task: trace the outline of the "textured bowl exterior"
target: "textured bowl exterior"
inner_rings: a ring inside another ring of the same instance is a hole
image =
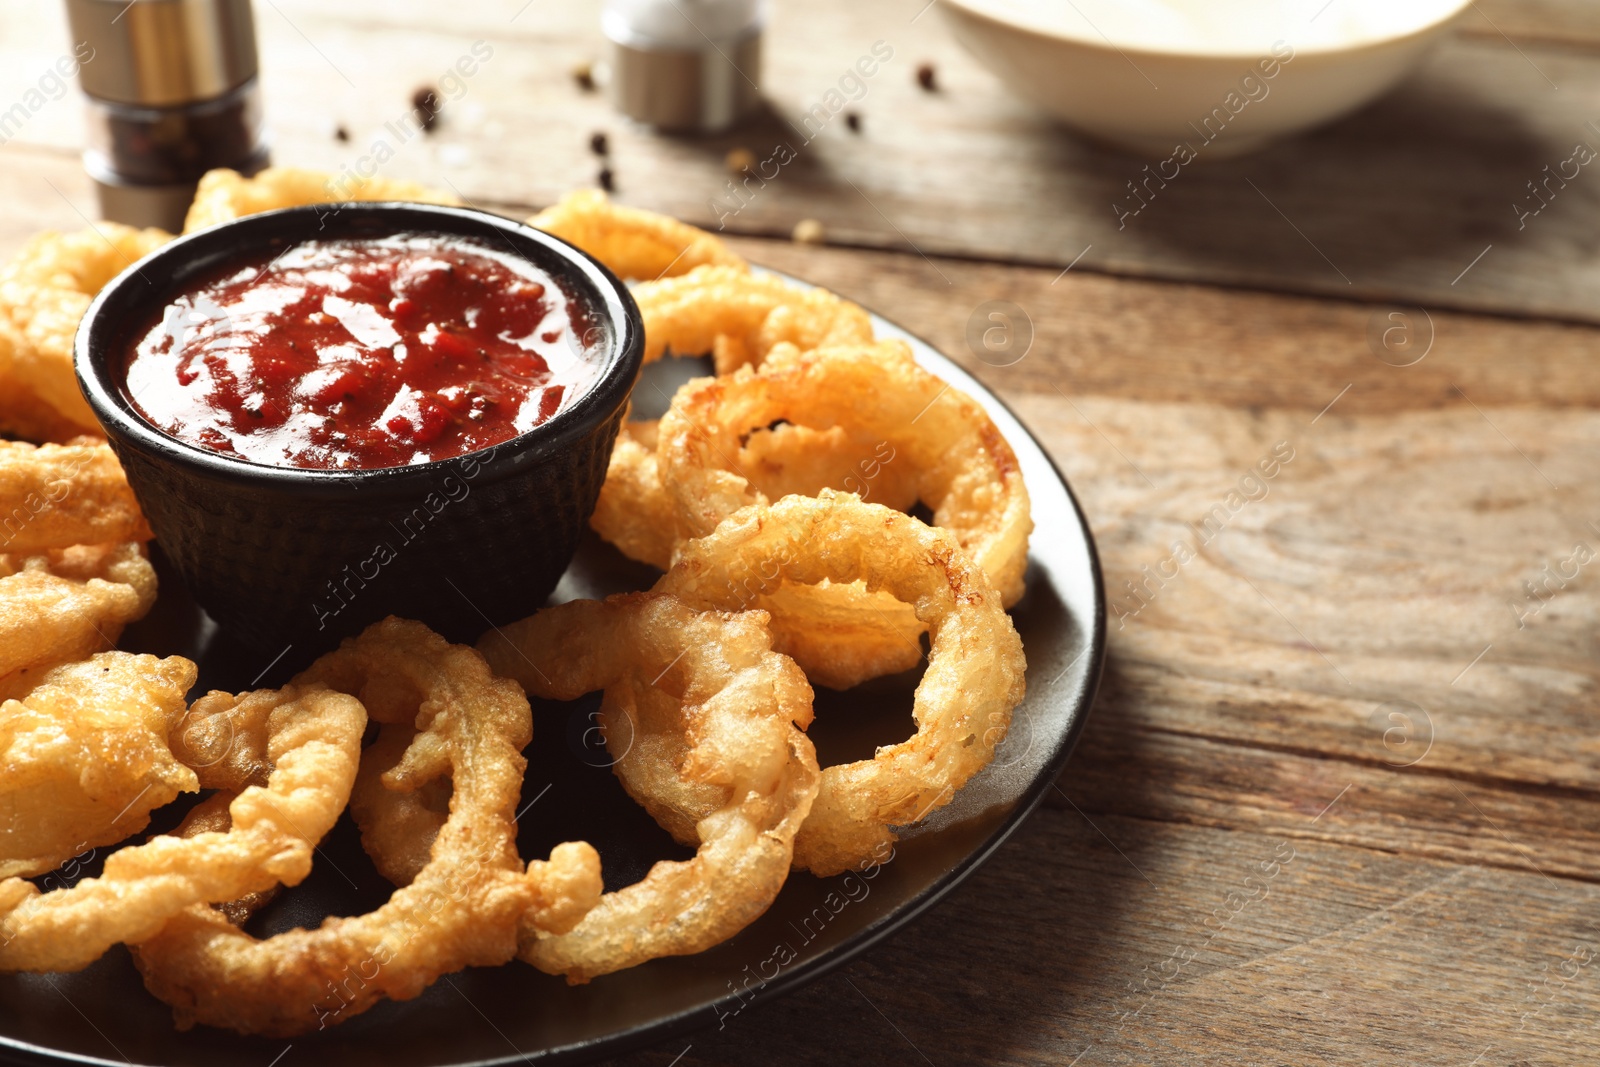
[[[402,494],[351,493],[310,503],[294,490],[187,469],[113,436],[112,443],[163,549],[194,598],[219,624],[250,644],[314,643],[324,647],[390,614],[422,620],[453,640],[471,643],[486,628],[528,615],[545,601],[573,556],[582,530],[594,507],[623,413],[620,408],[569,448],[519,465],[513,456],[490,451],[438,465]]]
[[[389,613],[422,620],[455,641],[472,641],[486,628],[528,615],[543,603],[568,565],[595,503],[641,362],[643,337],[637,309],[622,283],[576,249],[529,228],[483,213],[415,205],[347,205],[334,215],[301,208],[241,219],[169,244],[113,281],[91,307],[77,338],[78,375],[162,547],[192,596],[221,627],[270,656],[289,644],[303,652],[326,647]],[[398,468],[334,471],[266,467],[224,457],[178,442],[143,420],[122,394],[117,374],[131,333],[192,276],[270,236],[276,242],[399,231],[509,236],[516,248],[590,302],[609,333],[600,380],[568,409],[512,441],[457,458]]]

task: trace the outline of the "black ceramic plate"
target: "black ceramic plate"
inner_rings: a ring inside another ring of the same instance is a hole
[[[868,874],[822,879],[795,874],[767,913],[733,940],[698,956],[660,960],[574,988],[520,963],[448,976],[410,1003],[386,1003],[334,1029],[288,1041],[242,1038],[214,1030],[174,1031],[167,1009],[146,993],[125,949],[119,948],[79,975],[0,975],[0,1057],[25,1062],[284,1067],[435,1067],[460,1064],[583,1062],[735,1018],[746,1004],[790,991],[849,960],[938,901],[988,857],[1039,801],[1065,763],[1088,711],[1101,670],[1105,636],[1102,578],[1086,523],[1066,484],[1038,443],[993,394],[934,349],[880,318],[880,334],[908,339],[923,365],[981,401],[1018,454],[1032,499],[1035,523],[1026,596],[1012,613],[1026,649],[1028,694],[994,763],[923,824],[903,834],[893,861]],[[520,837],[524,857],[542,856],[559,840],[586,839],[601,852],[608,889],[636,882],[656,860],[687,856],[621,791],[591,718],[598,700],[536,705]],[[203,686],[235,690],[281,682],[304,662],[295,650],[241,648],[222,637],[169,580],[153,616],[128,631],[123,647],[197,658]],[[392,890],[367,860],[347,816],[324,844],[309,880],[251,922],[261,936],[318,921],[327,914],[358,914],[379,905]],[[876,745],[908,736],[915,672],[837,693],[819,689],[817,721],[810,731],[824,765],[869,757]],[[649,586],[656,574],[590,537],[552,598],[555,602]],[[659,414],[679,380],[704,370],[685,360],[649,367],[634,397],[640,415]],[[151,829],[167,830],[178,818],[169,808]],[[93,856],[72,873],[81,877],[98,871]]]

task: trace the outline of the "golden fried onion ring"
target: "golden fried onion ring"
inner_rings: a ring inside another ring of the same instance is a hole
[[[699,847],[691,861],[656,863],[643,881],[602,897],[599,905],[568,933],[554,936],[524,924],[520,958],[575,985],[660,956],[693,954],[728,939],[766,911],[788,877],[794,838],[811,807],[819,778],[813,745],[798,728],[811,720],[811,689],[794,663],[773,652],[763,613],[696,612],[670,596],[641,593],[563,604],[486,635],[480,644],[492,665],[543,698],[570,699],[604,688],[607,742],[617,737],[620,718],[627,717],[632,748],[614,764],[626,788],[665,824],[689,802],[704,805],[687,826],[679,819],[677,832]],[[644,709],[634,696],[649,689],[661,694]]]
[[[746,262],[714,235],[669,216],[614,204],[603,191],[579,190],[566,194],[559,202],[527,220],[528,224],[562,239],[595,257],[620,278],[650,280],[685,274],[703,265],[713,264],[739,274],[747,270]]]
[[[149,540],[152,536],[114,453],[104,441],[82,437],[65,444],[32,445],[0,440],[0,548],[8,553],[32,553],[66,546]]]
[[[282,208],[344,202],[398,201],[459,206],[462,200],[452,194],[406,180],[370,176],[364,177],[349,171],[337,175],[312,169],[273,167],[247,178],[230,169],[210,170],[202,177],[184,223],[185,234],[241,217]]]
[[[842,489],[903,511],[921,499],[998,586],[1006,606],[1022,597],[1031,522],[1029,498],[1014,453],[977,402],[916,365],[907,347],[898,341],[803,352],[783,345],[763,367],[690,382],[678,391],[667,414],[658,424],[631,424],[620,437],[590,525],[629,556],[665,568],[676,543],[709,533],[732,510],[794,494],[812,496],[824,488]],[[769,590],[759,605],[771,610],[778,649],[796,659],[815,683],[841,689],[916,665],[921,625],[910,608],[887,594],[871,595],[864,590],[801,586]]]
[[[151,536],[113,452],[103,441],[82,437],[64,445],[32,445],[0,440],[0,699],[19,696],[31,689],[48,669],[111,647],[125,624],[143,616],[155,601],[156,577],[140,543]]]
[[[31,441],[64,441],[89,431],[89,427],[74,422],[56,411],[28,384],[19,377],[16,370],[16,353],[27,346],[27,342],[11,323],[8,315],[0,307],[0,433]]]
[[[792,494],[811,495],[827,485],[868,494],[872,500],[905,511],[918,501],[909,465],[883,462],[892,452],[885,442],[870,440],[838,426],[825,430],[786,424],[751,432],[729,459],[771,500]],[[629,557],[666,570],[680,535],[675,501],[662,486],[657,459],[658,420],[626,421],[619,433],[590,525],[597,533]]]
[[[0,554],[0,699],[19,696],[31,689],[49,669],[112,647],[125,624],[144,616],[155,601],[157,578],[141,544],[129,542],[109,545],[76,546],[25,557]]]
[[[381,875],[397,886],[409,885],[431,860],[434,841],[448,817],[451,783],[448,777],[436,778],[416,788],[403,791],[392,788],[385,779],[402,762],[418,731],[408,722],[383,723],[375,740],[364,752],[351,800],[351,814],[361,832],[364,849]]]
[[[902,341],[801,352],[756,370],[744,369],[733,375],[690,382],[679,390],[659,427],[659,478],[676,505],[680,537],[703,537],[738,508],[769,501],[759,482],[760,469],[744,473],[732,461],[746,435],[778,421],[822,431],[842,427],[859,440],[883,443],[871,477],[862,469],[813,470],[814,483],[786,485],[780,488],[812,496],[821,488],[850,489],[867,496],[878,476],[888,473],[934,511],[934,524],[951,532],[963,549],[987,574],[1009,607],[1023,595],[1031,519],[1029,499],[1016,456],[986,412],[966,394],[916,365]]]
[[[164,835],[111,854],[100,877],[42,895],[30,883],[0,882],[0,971],[73,971],[87,966],[117,942],[135,943],[151,937],[191,906],[228,901],[280,884],[295,885],[309,873],[314,846],[332,827],[345,806],[354,779],[365,715],[360,704],[347,696],[311,686],[291,686],[280,691],[214,698],[212,708],[221,715],[238,705],[264,706],[268,713],[251,717],[265,725],[263,744],[273,768],[266,785],[247,788],[230,804],[231,830],[180,838]]]
[[[150,812],[199,787],[195,772],[175,759],[168,745],[168,733],[186,711],[185,695],[197,676],[194,664],[177,656],[166,660],[111,651],[49,672],[27,696],[0,704],[0,838],[0,877],[40,875],[89,850],[121,841],[147,826]]]
[[[790,496],[768,507],[753,506],[730,515],[710,536],[681,545],[677,562],[655,587],[702,609],[740,607],[738,590],[780,583],[799,585],[864,582],[868,591],[884,590],[914,608],[918,620],[929,628],[931,644],[926,671],[916,691],[913,714],[918,730],[907,742],[880,747],[873,759],[824,769],[818,798],[795,843],[795,866],[826,876],[864,865],[897,837],[889,827],[912,824],[950,801],[956,791],[991,760],[1025,691],[1022,644],[991,583],[948,533],[880,505],[864,504],[855,496],[824,490],[818,498]]]
[[[30,435],[59,437],[58,423],[68,423],[78,433],[100,434],[100,425],[80,392],[73,367],[73,343],[78,324],[95,294],[116,275],[172,238],[158,229],[139,230],[112,223],[102,223],[90,228],[65,234],[52,232],[34,237],[0,272],[0,316],[11,328],[0,341],[0,416],[0,421],[10,422],[5,412],[43,403],[57,418],[49,420],[30,414],[12,432],[32,431]]]
[[[548,863],[521,864],[515,849],[515,814],[525,763],[519,752],[532,736],[528,705],[514,683],[496,678],[474,650],[451,644],[419,623],[391,618],[372,626],[317,662],[296,680],[358,695],[375,721],[416,731],[396,763],[383,771],[384,786],[403,795],[447,775],[453,784],[449,816],[437,830],[429,861],[379,909],[364,916],[328,918],[317,930],[294,930],[261,941],[238,929],[214,908],[189,907],[134,952],[148,989],[172,1006],[180,1029],[201,1023],[253,1034],[291,1037],[362,1013],[383,998],[411,1000],[442,975],[470,966],[503,964],[516,953],[518,925],[534,907],[565,919],[583,906],[554,907],[545,895],[556,892],[599,899],[599,858],[587,844],[559,845]],[[379,757],[394,758],[394,748],[385,747]]]
[[[680,356],[711,354],[718,374],[727,374],[744,365],[761,363],[778,344],[789,343],[803,350],[829,345],[872,342],[873,330],[870,315],[861,307],[826,290],[795,286],[772,274],[751,274],[746,269],[724,266],[703,266],[677,277],[642,283],[631,291],[640,308],[645,331],[645,362],[659,359],[669,351]]]
[[[171,835],[182,839],[209,832],[226,833],[231,827],[230,807],[238,793],[219,791],[204,799],[191,809]],[[273,899],[283,887],[275,886],[232,900],[210,905],[236,925],[243,925],[258,910]]]
[[[590,523],[592,529],[630,558],[665,569],[669,565],[677,524],[674,502],[662,488],[656,456],[658,422],[654,420],[631,420],[624,422],[618,434]]]

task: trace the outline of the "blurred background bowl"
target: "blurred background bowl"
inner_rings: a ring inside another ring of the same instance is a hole
[[[939,5],[959,41],[1012,91],[1086,135],[1144,156],[1168,157],[1185,142],[1206,159],[1239,156],[1349,113],[1389,91],[1420,65],[1427,52],[1466,7],[1470,0],[1085,0],[1048,6],[1033,0],[949,0]]]

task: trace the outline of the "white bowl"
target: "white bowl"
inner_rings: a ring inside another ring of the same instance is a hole
[[[945,0],[939,5],[961,43],[1016,93],[1083,133],[1148,156],[1184,156],[1183,145],[1197,158],[1220,158],[1248,153],[1275,139],[1311,128],[1354,110],[1385,93],[1412,71],[1470,0]]]

